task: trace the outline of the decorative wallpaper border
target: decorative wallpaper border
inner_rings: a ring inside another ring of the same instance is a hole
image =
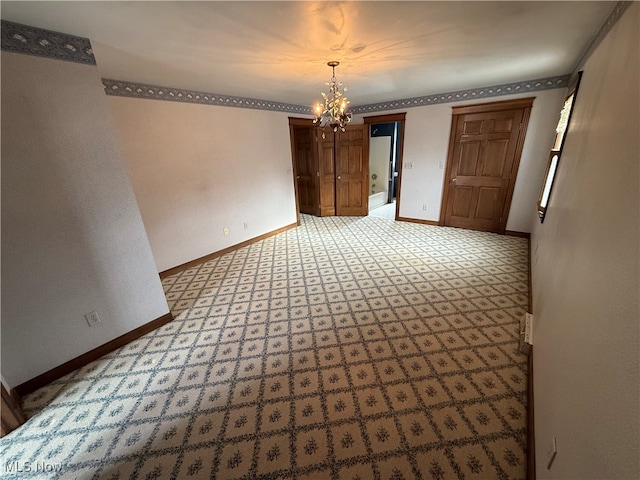
[[[103,78],[102,80],[106,95],[159,100],[210,105],[276,111],[300,114],[312,114],[312,108],[308,106],[297,105],[265,100],[225,95],[144,84]]]
[[[312,106],[290,104],[279,102],[158,86],[103,78],[103,85],[107,95],[232,107],[284,112],[307,115],[313,115]],[[1,48],[8,51],[92,65],[96,63],[89,39],[2,20],[1,25]],[[409,108],[481,98],[487,98],[520,93],[567,87],[570,78],[568,74],[559,76],[424,96],[356,106],[351,107],[351,114],[371,113],[404,108]],[[615,24],[633,2],[619,0],[578,62],[575,71],[579,70]]]
[[[1,49],[14,52],[91,65],[96,65],[95,59],[89,39],[7,21],[1,20]]]
[[[635,2],[630,1],[618,1],[616,5],[599,30],[577,63],[573,73],[576,74],[581,69],[592,54],[613,27],[622,16],[629,6]]]
[[[311,106],[297,105],[278,102],[173,88],[103,78],[102,80],[106,95],[201,104],[286,112],[300,114],[314,114]],[[407,108],[480,98],[486,98],[519,93],[567,87],[570,75],[561,76],[506,84],[412,98],[352,107],[351,114],[369,113],[401,108]]]
[[[472,89],[411,98],[378,103],[358,106],[351,108],[351,113],[358,114],[376,112],[404,108],[408,108],[467,100],[479,98],[486,98],[528,92],[567,87],[570,75],[566,75],[519,82]]]

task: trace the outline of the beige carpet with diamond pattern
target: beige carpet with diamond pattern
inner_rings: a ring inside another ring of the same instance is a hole
[[[315,479],[319,480],[510,479],[525,478],[526,438],[526,357],[518,353],[518,321],[527,307],[527,240],[478,232],[398,222],[383,218],[319,218],[303,216],[301,226],[165,279],[163,283],[175,321],[26,397],[23,407],[31,417],[26,425],[0,440],[3,474],[10,478],[203,479]]]

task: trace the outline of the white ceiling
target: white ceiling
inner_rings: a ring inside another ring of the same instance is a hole
[[[1,16],[6,20],[85,37],[91,40],[100,74],[106,78],[307,105],[317,100],[331,74],[327,60],[341,61],[335,76],[349,88],[348,95],[353,106],[566,74],[571,72],[614,6],[615,2],[574,1],[566,2],[431,2],[427,1],[395,2],[22,2],[2,1]]]

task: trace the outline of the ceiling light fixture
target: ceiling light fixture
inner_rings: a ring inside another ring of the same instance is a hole
[[[326,64],[332,68],[332,74],[331,81],[324,83],[330,87],[328,95],[321,91],[324,102],[319,102],[314,106],[315,120],[312,122],[322,128],[329,126],[336,132],[340,129],[341,131],[345,131],[345,127],[351,122],[351,113],[346,112],[349,102],[343,92],[347,91],[346,86],[341,93],[342,82],[337,82],[335,75],[335,68],[340,63],[336,61],[331,61]]]

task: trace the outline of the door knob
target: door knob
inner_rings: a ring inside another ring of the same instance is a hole
[[[296,178],[299,179],[301,178],[299,174]]]
[[[457,179],[458,178],[453,178],[452,181],[454,183],[456,183]]]
[[[337,179],[340,180],[341,178],[341,176],[338,176]]]

